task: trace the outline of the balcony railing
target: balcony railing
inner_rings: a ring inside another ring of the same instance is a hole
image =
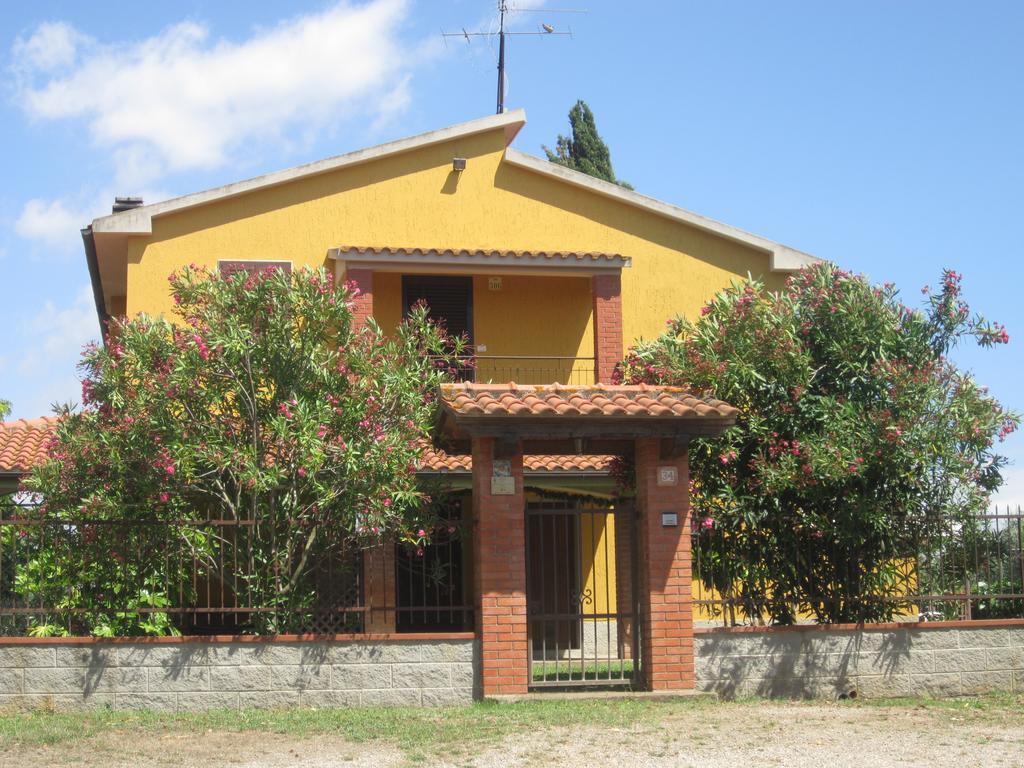
[[[458,380],[480,383],[506,383],[512,381],[522,384],[548,384],[556,382],[563,384],[578,385],[594,384],[595,380],[595,359],[591,357],[557,356],[527,356],[513,355],[509,356],[475,355],[465,357],[457,373]]]

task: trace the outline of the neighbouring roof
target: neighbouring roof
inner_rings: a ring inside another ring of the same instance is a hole
[[[607,419],[686,419],[734,420],[739,410],[721,400],[698,397],[686,390],[676,387],[642,385],[584,385],[574,386],[552,385],[524,386],[513,383],[505,385],[463,383],[441,385],[441,401],[446,410],[459,417],[515,417],[529,419],[545,419],[569,417]]]
[[[562,268],[580,268],[587,269],[596,267],[618,269],[631,266],[631,259],[616,253],[561,251],[520,251],[512,250],[404,248],[342,245],[329,251],[329,257],[346,261],[372,264],[376,266],[391,264],[427,263],[433,266],[441,265],[460,266],[490,266],[504,269],[536,266]]]
[[[34,466],[44,460],[47,454],[46,449],[49,438],[53,435],[58,419],[54,417],[44,417],[30,420],[23,419],[0,424],[0,474],[21,474],[29,471]]]

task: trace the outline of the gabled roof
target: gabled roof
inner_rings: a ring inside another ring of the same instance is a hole
[[[770,255],[770,270],[775,271],[794,271],[820,261],[819,258],[735,227],[608,182],[508,147],[504,154],[505,162],[561,181],[589,191],[718,235],[765,252]]]
[[[525,110],[517,109],[345,154],[262,175],[246,180],[97,218],[92,223],[92,234],[144,235],[152,233],[152,218],[274,186],[391,156],[462,137],[503,128],[506,145],[510,144],[526,121]],[[820,259],[782,244],[692,212],[533,156],[507,146],[503,159],[510,164],[589,191],[733,240],[762,251],[770,256],[770,268],[774,271],[794,271]]]
[[[510,143],[526,121],[524,110],[518,109],[501,114],[478,119],[344,154],[243,180],[211,189],[132,209],[95,219],[92,224],[93,233],[151,234],[153,217],[233,197],[250,192],[372,161],[459,138],[504,127],[506,144]]]

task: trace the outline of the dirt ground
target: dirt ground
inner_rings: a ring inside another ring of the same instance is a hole
[[[627,728],[580,727],[572,730],[555,727],[514,735],[494,744],[447,748],[438,753],[408,754],[383,743],[351,743],[337,737],[300,737],[258,732],[110,732],[69,745],[41,746],[6,746],[0,749],[0,766],[145,766],[261,768],[316,768],[362,766],[377,768],[410,765],[495,767],[580,765],[619,766],[698,766],[708,768],[756,765],[825,768],[926,765],[930,768],[1024,766],[1024,723],[1019,713],[950,711],[912,707],[806,705],[765,703],[757,706],[721,706],[676,712]]]

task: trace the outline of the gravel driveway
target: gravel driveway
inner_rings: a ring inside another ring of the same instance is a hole
[[[384,768],[409,764],[509,768],[513,766],[698,766],[706,768],[758,765],[824,768],[927,765],[931,768],[1024,766],[1024,727],[1019,710],[962,711],[901,705],[892,707],[786,703],[724,704],[696,709],[666,710],[666,714],[627,728],[586,726],[570,730],[556,727],[524,733],[470,750],[457,744],[438,754],[408,754],[382,743],[350,743],[337,736],[300,737],[258,732],[110,732],[70,745],[21,747],[9,744],[0,748],[0,766],[29,765],[90,765],[114,768],[140,765],[186,767],[231,766],[241,768],[316,768],[360,766]]]

